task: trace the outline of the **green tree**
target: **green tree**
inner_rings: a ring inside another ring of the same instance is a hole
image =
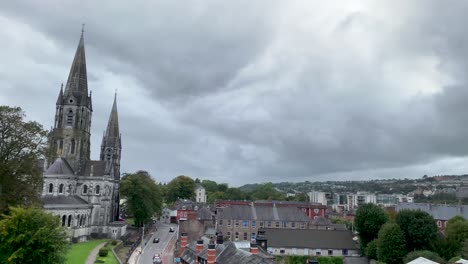
[[[275,188],[271,182],[268,183],[258,184],[255,189],[251,194],[252,198],[255,200],[285,200],[286,198],[285,194],[280,192],[277,190]]]
[[[394,223],[386,223],[381,229],[378,234],[377,247],[378,256],[378,260],[387,264],[399,264],[402,262],[402,258],[406,255],[406,244],[404,234],[398,225]]]
[[[400,227],[404,233],[407,242],[407,247],[408,251],[421,250],[430,248],[430,243],[436,238],[437,232],[437,227],[435,222],[432,216],[427,213],[420,210],[410,210],[406,209],[398,212],[396,216],[396,222]]]
[[[378,243],[377,239],[375,239],[368,243],[365,249],[365,255],[370,259],[378,260]]]
[[[191,177],[182,175],[175,178],[170,182],[167,185],[167,197],[166,195],[167,202],[174,202],[178,200],[179,199],[185,199],[194,200],[195,198],[195,189],[196,185],[194,181]]]
[[[369,204],[360,205],[356,212],[355,221],[356,231],[359,233],[361,248],[365,248],[369,242],[377,238],[378,233],[381,227],[387,222],[388,218],[383,209],[374,204],[367,203]]]
[[[434,261],[438,263],[442,263],[445,262],[437,253],[425,250],[420,250],[422,251],[415,251],[409,252],[402,262],[406,263],[410,262],[413,260],[418,258],[419,257],[423,257],[430,260]]]
[[[32,208],[27,209],[11,207],[8,215],[4,215],[2,220],[0,220],[0,263],[64,263],[68,245],[66,232],[60,225],[60,221],[58,217],[40,209]]]
[[[237,188],[228,188],[225,193],[225,199],[232,200],[244,200],[246,197],[246,195],[241,191]]]
[[[218,185],[215,181],[209,180],[203,180],[201,183],[201,184],[205,189],[207,193],[210,193],[218,191]]]
[[[153,215],[161,213],[162,197],[160,188],[146,171],[137,171],[137,173],[124,175],[121,180],[120,187],[121,196],[126,199],[126,208],[130,214],[132,214],[135,220],[136,226],[141,226],[149,220]]]
[[[466,259],[468,258],[468,240],[466,240],[462,245],[461,251],[460,252],[462,257]]]
[[[459,216],[455,216],[455,217],[449,220],[446,227],[445,232],[447,239],[454,241],[461,245],[464,241],[468,239],[468,221],[463,218],[463,217]]]
[[[0,212],[6,212],[8,206],[31,206],[39,204],[39,196],[43,183],[42,173],[41,169],[38,165],[38,160],[43,157],[46,145],[46,132],[38,122],[24,121],[25,115],[21,108],[17,107],[0,106]]]

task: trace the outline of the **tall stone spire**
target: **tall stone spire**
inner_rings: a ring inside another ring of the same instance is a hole
[[[117,104],[116,99],[117,93],[115,93],[114,100],[111,112],[109,119],[107,128],[105,134],[106,137],[111,137],[116,138],[120,137],[119,124],[118,117]]]
[[[82,29],[81,36],[79,42],[73,61],[67,81],[65,88],[65,94],[73,93],[74,97],[83,97],[88,96],[88,89],[87,76],[86,63],[84,41],[84,29]],[[85,101],[82,102],[84,105]]]
[[[113,176],[116,180],[120,180],[120,166],[121,144],[121,138],[119,128],[119,124],[116,98],[117,94],[115,94],[112,108],[108,123],[108,125],[103,137],[101,148],[100,160],[106,161],[106,173]]]

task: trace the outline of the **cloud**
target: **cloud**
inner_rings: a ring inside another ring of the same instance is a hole
[[[111,2],[78,1],[65,3],[49,0],[40,3],[31,0],[0,3],[0,22],[8,26],[1,37],[10,40],[1,44],[0,55],[6,62],[0,69],[1,88],[0,103],[22,105],[30,117],[50,126],[60,82],[66,79],[79,35],[79,24],[86,22],[85,37],[90,87],[93,91],[93,150],[97,151],[110,109],[113,93],[117,88],[124,147],[122,165],[124,171],[147,170],[159,181],[167,181],[180,174],[238,185],[249,182],[316,180],[335,178],[404,177],[420,177],[424,174],[465,173],[466,169],[462,162],[468,154],[464,99],[468,96],[466,81],[468,47],[463,22],[467,4],[462,1],[417,1],[405,2],[383,1],[328,1],[245,1],[227,2],[211,1],[165,2],[161,1]]]

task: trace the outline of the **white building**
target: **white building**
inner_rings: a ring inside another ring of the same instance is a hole
[[[327,193],[323,192],[316,191],[312,191],[308,193],[310,203],[318,203],[327,206]]]
[[[195,190],[196,194],[196,202],[199,203],[206,203],[207,199],[207,197],[206,192],[204,187],[200,185],[197,185]]]

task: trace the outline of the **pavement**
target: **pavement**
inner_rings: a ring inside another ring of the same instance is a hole
[[[91,252],[88,256],[85,263],[88,264],[94,264],[95,261],[100,249],[104,246],[106,242],[105,242],[96,246]]]
[[[142,247],[140,246],[135,249],[133,253],[130,257],[128,263],[131,264],[154,264],[152,262],[154,254],[162,254],[163,264],[168,264],[173,263],[173,251],[176,238],[177,229],[177,225],[173,224],[169,224],[163,223],[158,222],[156,225],[157,231],[145,237],[145,242]],[[170,227],[175,227],[175,232],[169,232]],[[159,243],[154,243],[153,240],[155,238],[159,238]]]

